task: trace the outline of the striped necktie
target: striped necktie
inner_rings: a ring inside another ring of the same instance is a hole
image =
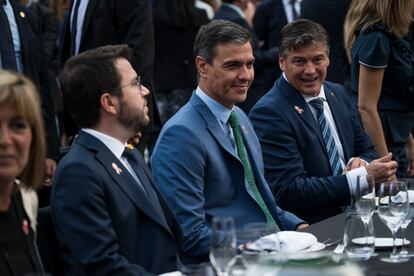
[[[323,138],[325,145],[326,150],[328,154],[330,164],[332,172],[332,175],[340,175],[342,170],[339,157],[339,153],[332,135],[331,130],[328,125],[325,118],[324,113],[323,101],[320,97],[309,102],[317,111],[317,118]]]
[[[272,216],[263,199],[259,191],[254,179],[250,163],[247,154],[240,128],[238,121],[236,112],[232,110],[229,120],[230,125],[232,128],[233,132],[239,157],[243,165],[244,169],[244,174],[247,181],[257,203],[262,210],[266,218],[268,224],[275,225],[279,228],[276,222]],[[277,231],[281,231],[278,228]]]

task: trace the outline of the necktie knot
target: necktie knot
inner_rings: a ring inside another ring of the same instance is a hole
[[[317,98],[315,99],[310,101],[309,104],[310,104],[318,111],[323,111],[324,107],[323,106],[323,100],[321,98]]]
[[[132,150],[127,147],[125,147],[124,152],[123,150],[122,156],[126,158],[128,160],[135,160],[135,158]]]
[[[229,118],[229,122],[230,126],[234,129],[234,128],[238,127],[239,124],[238,123],[237,115],[235,111],[232,111]]]

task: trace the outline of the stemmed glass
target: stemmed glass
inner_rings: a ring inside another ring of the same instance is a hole
[[[356,209],[358,214],[366,227],[373,216],[372,215],[375,209],[375,181],[374,176],[370,175],[364,176],[357,176],[356,197]]]
[[[407,192],[409,201],[409,205],[410,207],[408,213],[408,214],[404,219],[401,225],[402,245],[402,247],[400,253],[401,256],[404,257],[409,254],[409,253],[406,248],[405,243],[405,231],[408,226],[411,222],[414,216],[414,179],[400,179],[400,181],[405,182],[406,182],[407,188]]]
[[[381,258],[381,261],[395,263],[405,262],[409,260],[408,258],[404,258],[397,254],[396,240],[396,236],[397,232],[407,215],[409,210],[407,190],[406,182],[396,181],[387,182],[381,183],[379,193],[378,214],[381,220],[385,223],[392,233],[393,239],[393,248],[392,252],[389,257]]]
[[[237,244],[235,227],[235,223],[233,218],[229,217],[214,217],[212,221],[211,245],[210,254],[210,260],[217,272],[218,276],[228,276],[235,257],[237,253]]]

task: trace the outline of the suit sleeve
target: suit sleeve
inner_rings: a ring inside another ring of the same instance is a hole
[[[250,116],[262,147],[265,169],[265,176],[271,188],[277,202],[282,208],[287,209],[293,212],[300,211],[308,211],[309,206],[316,208],[328,207],[330,206],[335,207],[348,204],[350,196],[347,180],[345,175],[322,177],[309,176],[305,170],[303,157],[296,140],[292,125],[285,117],[272,107],[257,105],[252,111]]]
[[[164,195],[175,214],[182,228],[184,239],[181,249],[183,254],[194,257],[197,262],[204,261],[208,261],[208,256],[210,245],[210,239],[211,229],[207,226],[204,208],[205,199],[204,194],[205,154],[206,150],[199,141],[199,137],[191,130],[182,126],[172,126],[164,131],[161,135],[158,141],[151,160],[152,169],[157,182],[161,191]]]
[[[103,184],[96,172],[91,167],[78,163],[72,163],[60,169],[55,177],[52,199],[52,215],[54,226],[59,242],[66,249],[61,251],[63,257],[74,267],[78,269],[77,273],[81,275],[152,275],[143,268],[138,265],[129,263],[127,259],[119,253],[119,247],[117,241],[116,234],[112,225],[110,215],[107,211],[105,192],[102,186]]]

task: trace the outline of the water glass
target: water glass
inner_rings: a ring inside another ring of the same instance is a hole
[[[367,260],[371,257],[375,250],[375,241],[374,228],[371,216],[368,221],[364,221],[360,215],[356,212],[349,212],[347,216],[343,240],[346,254],[349,258],[356,260]]]
[[[366,224],[369,222],[375,209],[375,181],[374,176],[370,175],[364,176],[357,176],[356,195],[356,209],[362,220]]]
[[[256,264],[264,257],[266,257],[273,253],[274,254],[277,247],[277,243],[275,235],[270,238],[263,239],[263,237],[276,233],[276,229],[270,225],[266,224],[264,225],[248,225],[243,229],[237,231],[237,237],[240,250],[245,261],[247,265],[252,265]]]
[[[229,275],[229,271],[237,253],[237,247],[235,225],[234,219],[231,217],[213,217],[211,229],[212,230],[211,237],[210,260],[212,264],[216,270],[219,276],[225,276]]]
[[[381,183],[379,193],[378,214],[381,220],[385,223],[392,233],[393,239],[393,250],[389,257],[381,258],[382,261],[387,262],[396,263],[405,262],[409,260],[408,258],[404,258],[397,254],[396,237],[397,232],[400,227],[407,216],[409,212],[409,205],[408,200],[407,187],[406,182],[398,181],[391,181],[387,182]]]
[[[401,230],[402,240],[403,242],[401,250],[399,254],[403,256],[404,258],[404,255],[408,255],[409,253],[406,248],[405,244],[406,242],[405,237],[406,229],[411,222],[414,216],[414,179],[410,178],[411,179],[406,178],[408,179],[400,179],[400,181],[405,182],[406,182],[407,187],[407,191],[409,202],[409,209],[408,214],[403,221],[401,225]]]

